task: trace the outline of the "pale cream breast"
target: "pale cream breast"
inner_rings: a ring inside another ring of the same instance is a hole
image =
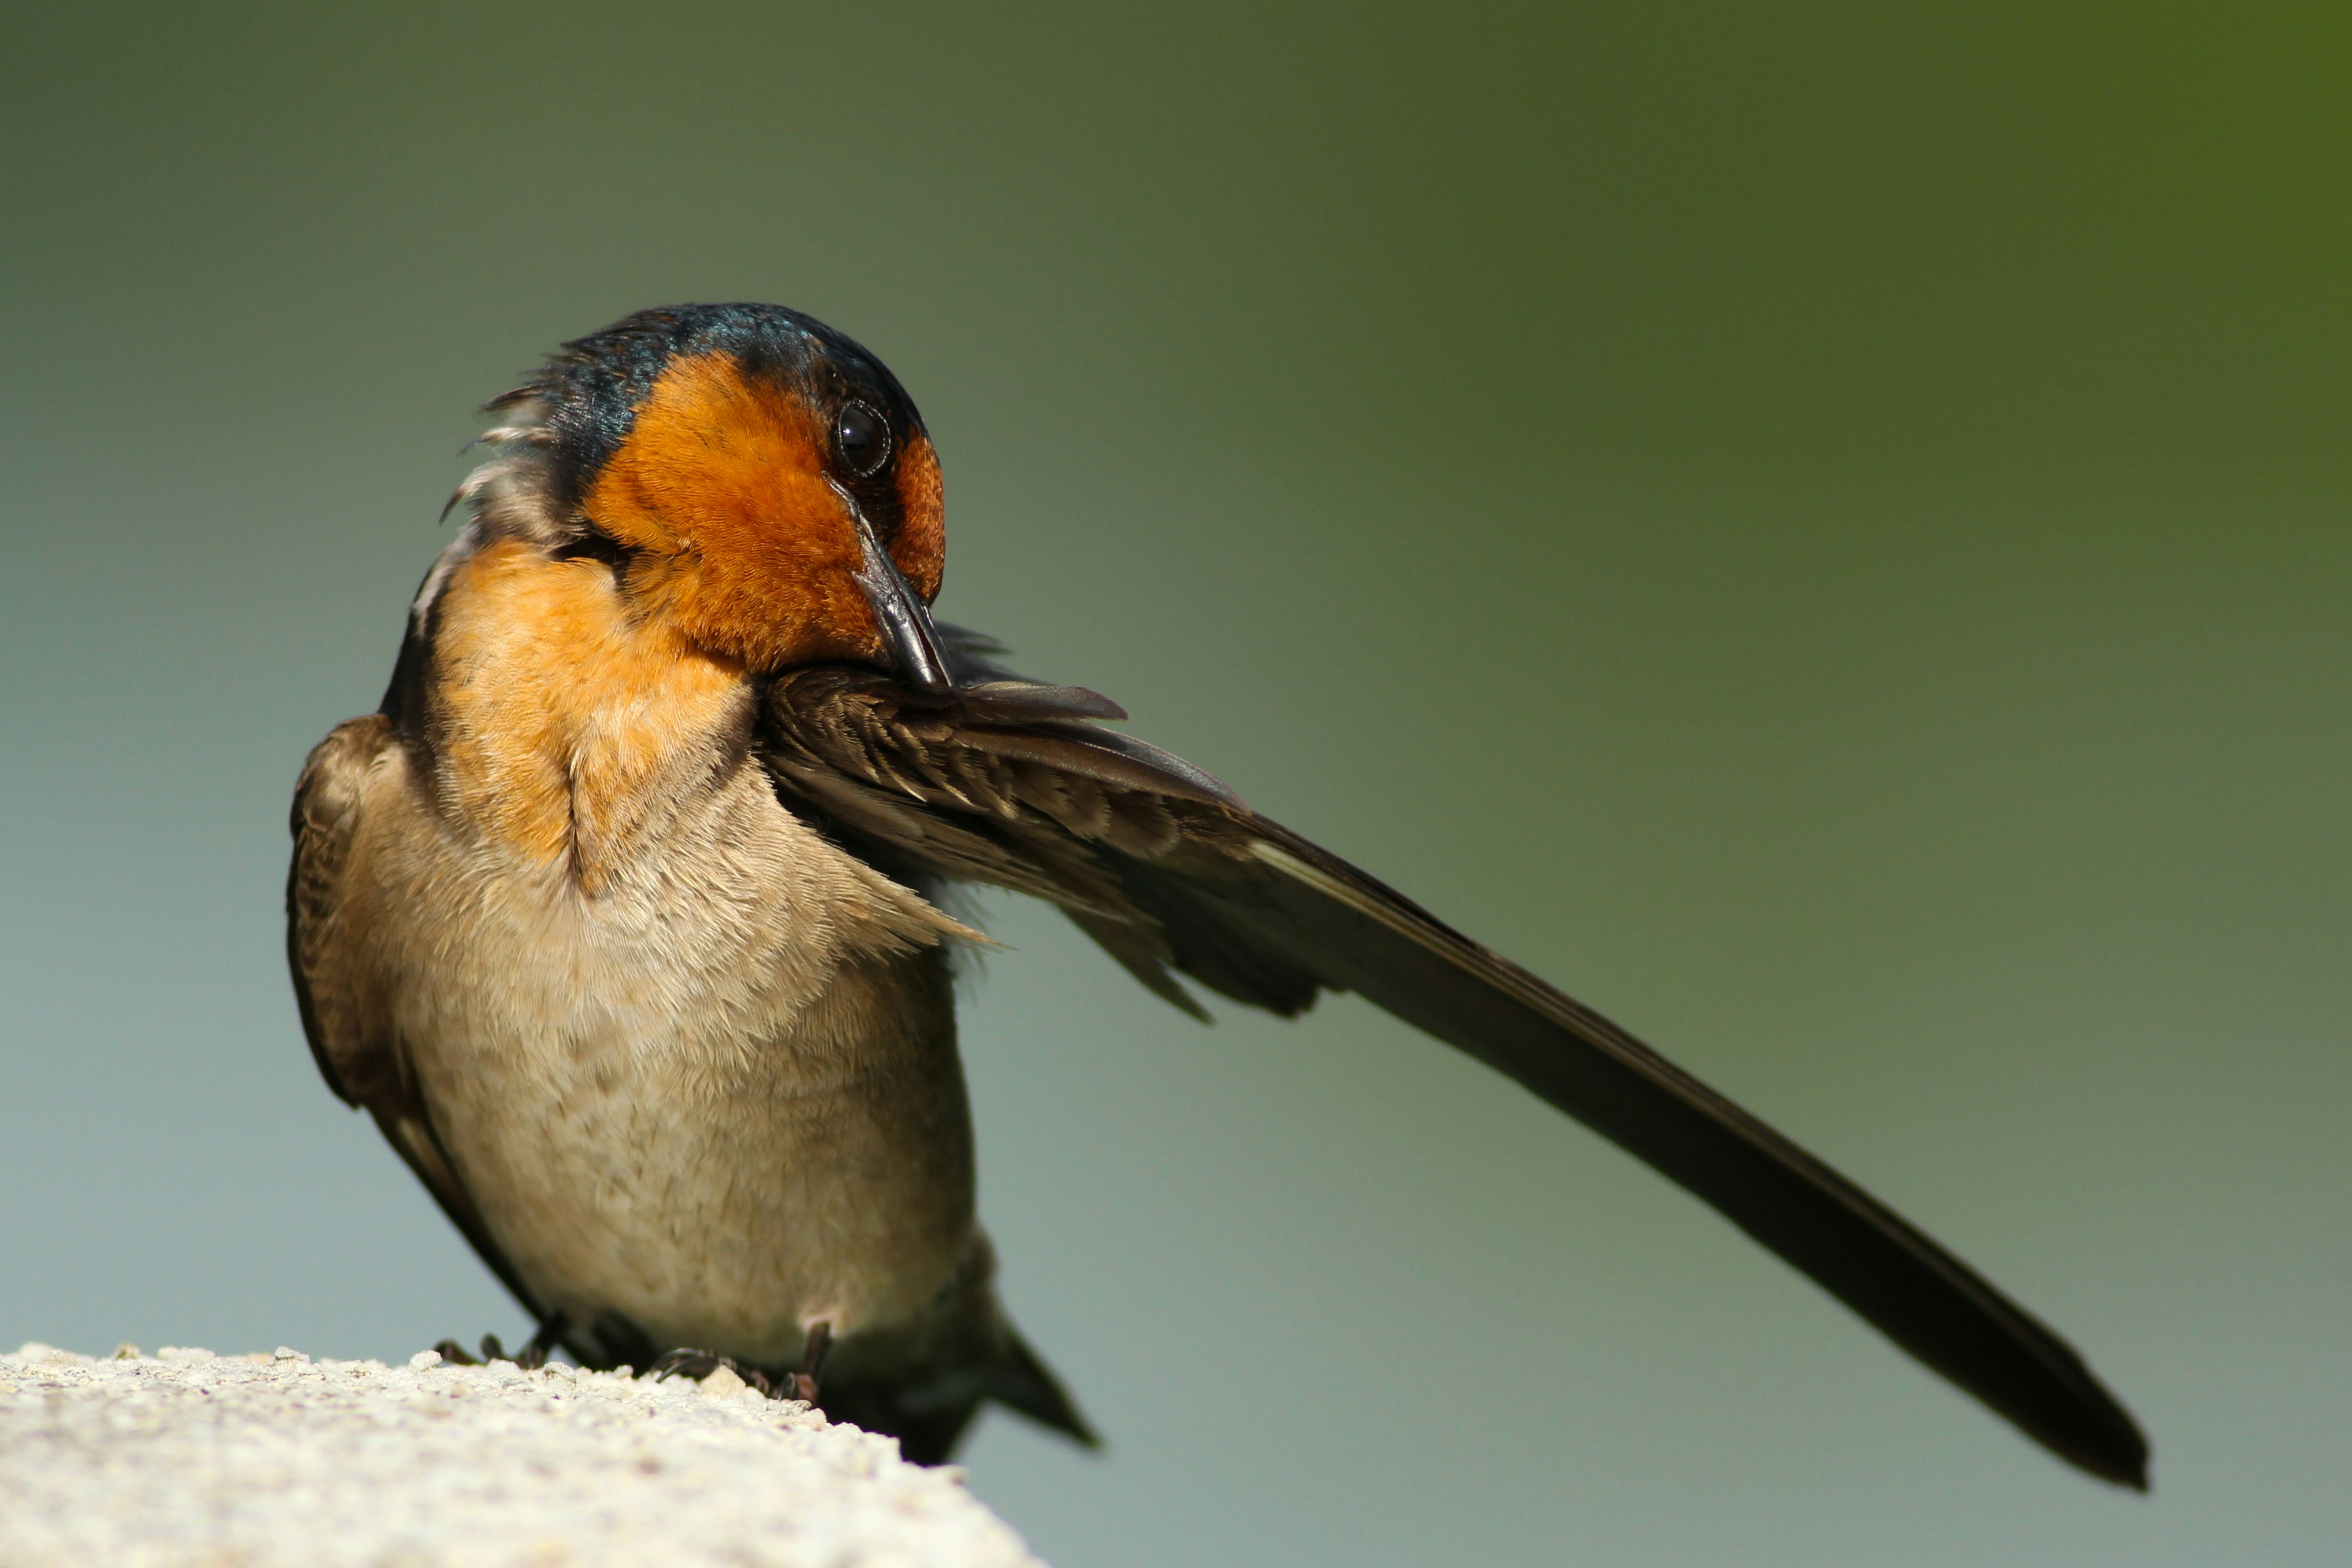
[[[908,1321],[936,1293],[973,1244],[971,1151],[943,942],[973,934],[823,837],[780,805],[748,747],[754,696],[741,673],[631,625],[604,570],[499,544],[457,567],[443,588],[434,679],[436,755],[394,747],[370,778],[347,880],[347,929],[367,932],[400,1043],[452,1162],[501,1249],[542,1305],[586,1322],[607,1308],[625,1314],[659,1344],[688,1344],[769,1363],[793,1361],[809,1323],[824,1319],[844,1335]]]

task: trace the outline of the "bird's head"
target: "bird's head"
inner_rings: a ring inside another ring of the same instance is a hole
[[[950,683],[928,608],[942,579],[943,515],[940,466],[916,408],[888,370],[851,339],[781,306],[682,306],[643,311],[564,347],[529,384],[490,405],[509,421],[488,437],[529,447],[566,548],[607,554],[635,614],[661,620],[695,644],[759,672],[831,658],[884,664],[918,692],[945,692]]]

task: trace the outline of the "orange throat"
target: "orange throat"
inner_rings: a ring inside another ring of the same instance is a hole
[[[438,781],[462,820],[510,853],[536,864],[567,867],[585,890],[595,892],[627,854],[662,800],[682,778],[704,777],[749,725],[751,695],[744,664],[687,636],[663,617],[636,615],[607,566],[589,560],[551,560],[526,542],[508,539],[487,545],[451,574],[438,601],[432,698],[441,733]]]

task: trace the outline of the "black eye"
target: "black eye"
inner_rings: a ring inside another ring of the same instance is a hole
[[[888,426],[882,415],[866,404],[853,402],[845,405],[836,418],[834,433],[835,449],[842,466],[856,478],[867,478],[879,470],[891,455],[891,438]]]

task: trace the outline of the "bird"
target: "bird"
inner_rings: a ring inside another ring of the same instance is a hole
[[[910,1461],[944,1463],[983,1406],[1000,1405],[1091,1447],[1094,1428],[1001,1305],[993,1252],[976,1215],[973,1131],[955,1033],[955,964],[987,942],[956,895],[974,884],[1046,900],[1150,992],[1205,1020],[1202,992],[1288,1018],[1328,992],[1352,992],[1503,1074],[1684,1186],[1932,1370],[2090,1477],[2144,1491],[2149,1447],[2136,1421],[2066,1342],[1891,1208],[1604,1017],[1249,805],[1210,773],[1109,725],[1128,715],[1101,694],[1013,674],[999,643],[933,618],[946,547],[940,462],[912,399],[873,353],[803,312],[750,303],[659,307],[566,344],[485,410],[489,454],[450,499],[466,521],[422,580],[379,708],[336,727],[307,758],[293,801],[287,946],[303,1030],[329,1088],[365,1112],[537,1325],[525,1359],[562,1349],[586,1367],[706,1376],[719,1368],[898,1442]]]

